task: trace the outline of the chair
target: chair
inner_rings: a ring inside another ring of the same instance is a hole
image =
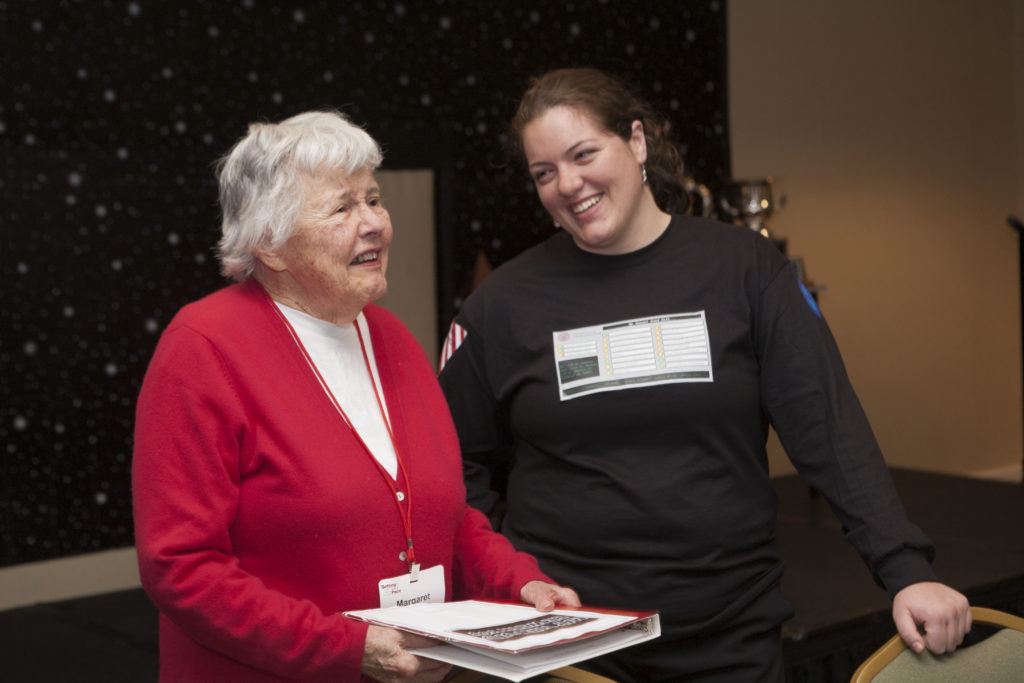
[[[616,683],[611,679],[570,666],[557,669],[542,675],[541,683]],[[449,683],[474,683],[486,681],[497,681],[501,680],[479,672],[466,670],[451,678]]]
[[[924,681],[932,682],[953,681],[1024,681],[1024,618],[987,608],[971,607],[973,622],[1000,626],[1004,629],[972,646],[960,649],[949,655],[935,656],[927,651],[918,656],[908,649],[898,634],[892,638],[861,664],[851,679],[851,683],[888,683]]]

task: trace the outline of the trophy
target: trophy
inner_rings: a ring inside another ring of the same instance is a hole
[[[691,215],[704,217],[714,217],[714,203],[712,194],[707,185],[698,182],[689,175],[684,175],[684,189],[689,197],[689,212]]]
[[[725,214],[731,218],[734,223],[741,224],[770,239],[771,235],[767,226],[767,220],[778,207],[772,196],[772,179],[768,178],[745,180],[734,180],[727,183],[720,199],[720,204]]]

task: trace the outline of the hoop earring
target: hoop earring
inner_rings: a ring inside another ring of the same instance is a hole
[[[645,164],[641,164],[642,178],[642,183],[647,185],[648,181],[648,177],[646,168]]]

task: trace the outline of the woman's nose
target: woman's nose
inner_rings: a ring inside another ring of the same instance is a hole
[[[371,234],[380,232],[384,229],[386,221],[386,212],[381,206],[373,206],[363,203],[358,205],[359,219],[359,228],[360,234]]]
[[[559,173],[558,178],[558,187],[559,193],[565,196],[570,196],[576,192],[582,185],[582,179],[574,170],[566,170]]]

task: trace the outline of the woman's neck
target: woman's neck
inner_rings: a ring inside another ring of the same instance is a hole
[[[663,211],[657,206],[649,187],[645,191],[641,206],[635,219],[637,240],[631,247],[630,251],[635,251],[644,248],[657,240],[665,231],[670,223],[672,218],[671,214]]]
[[[670,223],[672,218],[671,214],[663,211],[657,206],[649,187],[645,187],[639,199],[638,204],[627,226],[622,230],[620,239],[610,248],[595,249],[581,239],[573,237],[576,244],[581,250],[608,255],[622,255],[638,251],[655,242],[665,231]]]
[[[313,298],[306,296],[300,285],[285,272],[279,273],[263,268],[258,265],[253,277],[259,282],[274,301],[307,314],[311,316],[339,326],[350,325],[362,309],[351,310],[335,305],[328,305]]]

